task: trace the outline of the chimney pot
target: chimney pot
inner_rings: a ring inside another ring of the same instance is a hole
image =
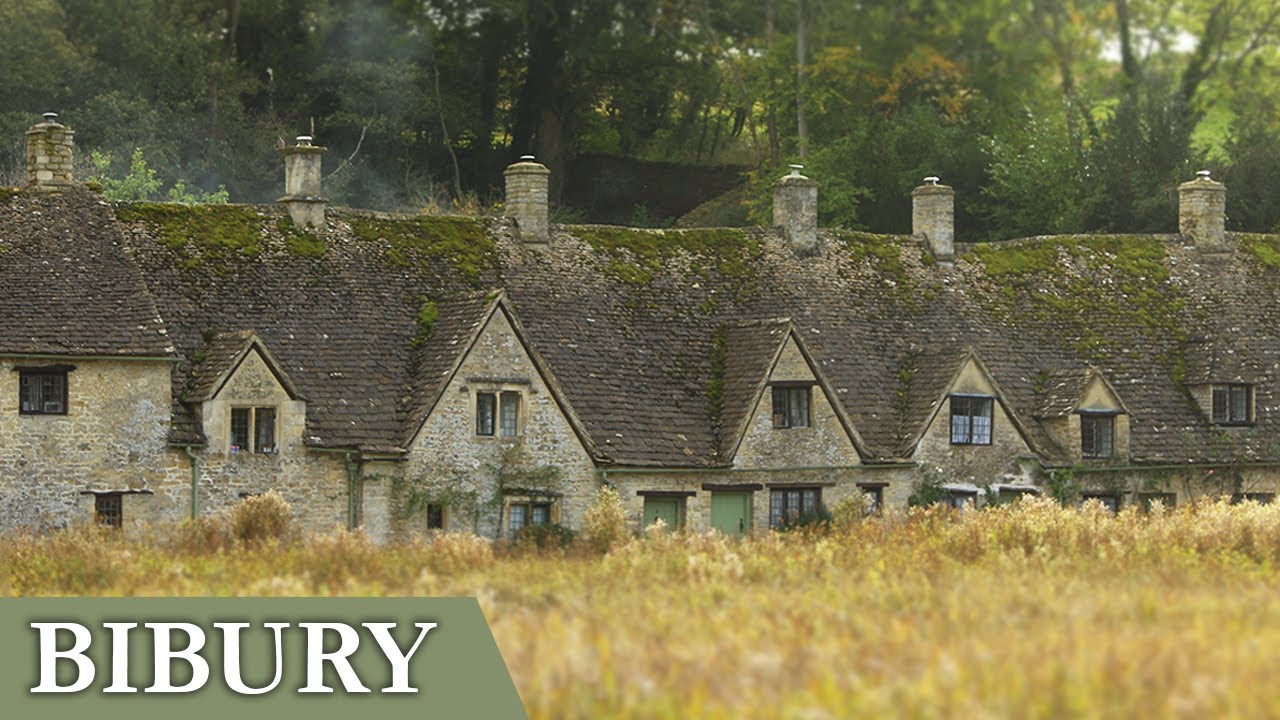
[[[42,115],[42,122],[35,124],[26,132],[27,142],[27,183],[29,187],[46,190],[55,190],[74,185],[73,167],[74,153],[74,132],[68,127],[57,122],[57,113],[47,112]]]
[[[1179,231],[1193,240],[1198,249],[1207,253],[1217,253],[1229,251],[1225,233],[1225,215],[1226,187],[1222,183],[1212,180],[1208,169],[1196,172],[1197,178],[1179,185]]]
[[[550,172],[548,168],[535,160],[533,155],[522,155],[519,162],[509,165],[504,172],[506,201],[504,211],[505,216],[515,219],[521,240],[525,243],[540,244],[549,242],[549,224],[548,193]]]
[[[299,134],[296,139],[297,145],[280,147],[279,151],[285,158],[285,194],[277,202],[284,204],[295,226],[302,228],[323,228],[325,224],[325,204],[328,200],[321,196],[321,178],[322,156],[328,149],[312,144],[313,137]]]
[[[954,256],[954,209],[955,193],[952,187],[940,184],[939,176],[929,176],[924,179],[924,184],[914,189],[912,193],[912,234],[923,237],[930,251],[935,259],[944,262],[950,262]]]
[[[787,241],[798,256],[816,255],[820,246],[817,230],[817,211],[818,183],[799,173],[803,166],[792,164],[790,173],[782,177],[774,186],[773,203],[773,225],[785,230]]]

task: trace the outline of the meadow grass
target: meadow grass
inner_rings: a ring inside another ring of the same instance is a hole
[[[1201,504],[1145,514],[1129,509],[1115,517],[1097,505],[1071,510],[1047,501],[1031,500],[966,515],[940,510],[893,513],[822,532],[768,533],[740,542],[714,535],[652,533],[622,542],[606,554],[585,546],[554,550],[502,547],[460,534],[377,547],[358,534],[240,538],[215,520],[124,535],[92,528],[16,537],[0,544],[0,593],[18,595],[465,595],[478,597],[531,718],[1156,717],[1280,717],[1280,694],[1271,689],[1280,658],[1280,506]]]

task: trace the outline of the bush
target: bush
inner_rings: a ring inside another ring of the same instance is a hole
[[[432,572],[449,575],[472,569],[483,569],[493,564],[494,556],[491,542],[474,534],[455,532],[447,532],[433,536],[430,540],[430,547],[425,552],[426,564]]]
[[[520,529],[515,536],[514,545],[525,547],[534,547],[540,549],[561,549],[572,545],[576,538],[576,534],[571,528],[558,524],[531,525]]]
[[[214,553],[227,549],[231,546],[233,539],[225,517],[200,516],[196,518],[185,520],[175,525],[167,532],[166,543],[169,549],[175,552],[189,554]]]
[[[622,543],[628,535],[626,516],[622,501],[616,490],[608,486],[602,486],[598,491],[596,500],[585,516],[583,539],[587,546],[600,552],[607,552]]]
[[[258,542],[271,539],[284,540],[293,532],[292,512],[289,505],[279,493],[273,490],[264,494],[245,498],[231,513],[231,535],[240,542]]]

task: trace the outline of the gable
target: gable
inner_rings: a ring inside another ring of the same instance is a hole
[[[1077,405],[1077,410],[1086,411],[1124,412],[1126,407],[1114,391],[1099,374],[1094,373],[1086,385]]]
[[[246,353],[211,399],[234,404],[244,403],[283,402],[293,399],[283,383],[279,379],[261,352],[255,346]]]
[[[1000,389],[975,355],[968,353],[945,388],[939,402],[920,435],[914,449],[914,456],[918,458],[940,458],[962,452],[971,455],[986,454],[988,461],[996,463],[1035,451],[1028,440],[1026,430],[1012,411]],[[992,415],[991,444],[956,446],[951,444],[951,406],[953,397],[965,395],[988,396],[992,398]],[[998,475],[986,479],[1000,479]]]
[[[758,394],[733,457],[733,467],[742,469],[761,468],[828,466],[847,466],[861,464],[861,458],[854,440],[824,384],[817,375],[793,333],[788,333],[769,370],[763,388]],[[809,389],[809,426],[781,428],[774,427],[772,387],[776,385]]]

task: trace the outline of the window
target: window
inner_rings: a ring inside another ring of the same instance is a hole
[[[1244,502],[1255,502],[1262,505],[1271,504],[1275,499],[1275,493],[1265,492],[1243,492],[1233,494],[1231,498],[1231,504],[1238,504]]]
[[[33,415],[47,414],[58,415],[67,415],[67,382],[68,372],[64,369],[32,369],[20,371],[20,414]]]
[[[1226,385],[1213,385],[1212,390],[1212,419],[1215,424],[1224,425],[1247,425],[1252,423],[1253,401],[1253,386],[1246,384],[1228,384]]]
[[[499,392],[480,392],[476,394],[476,436],[493,436],[497,434],[503,437],[514,437],[519,435],[520,392],[511,391]]]
[[[121,528],[123,523],[122,502],[122,493],[115,492],[95,494],[95,510],[96,520],[99,525],[106,527]]]
[[[1114,453],[1114,439],[1115,417],[1111,414],[1086,413],[1080,415],[1081,429],[1081,445],[1083,458],[1111,458]]]
[[[426,509],[427,529],[444,529],[445,525],[445,509],[443,504],[439,503],[428,503]]]
[[[877,514],[881,512],[883,508],[883,496],[885,485],[879,484],[866,483],[858,485],[864,499],[864,511],[868,514]]]
[[[1166,509],[1175,508],[1177,500],[1177,493],[1167,492],[1143,492],[1138,494],[1138,500],[1144,512],[1149,512],[1154,503],[1158,502]]]
[[[822,511],[821,496],[821,489],[817,488],[788,488],[771,490],[770,507],[770,528],[780,528],[807,518],[816,516]]]
[[[810,423],[810,407],[811,387],[807,386],[772,386],[772,419],[774,428],[789,428],[808,427]]]
[[[985,396],[974,396],[954,395],[950,397],[951,419],[951,445],[990,445],[992,441],[992,428],[993,398]]]
[[[1081,494],[1082,504],[1089,501],[1096,501],[1102,504],[1108,510],[1113,513],[1118,513],[1121,503],[1120,495],[1115,493],[1090,493],[1086,492]]]
[[[508,505],[508,527],[509,533],[513,537],[521,530],[526,527],[536,525],[546,525],[551,523],[551,502],[519,502]]]
[[[947,494],[940,502],[946,506],[962,511],[962,512],[976,508],[977,495],[977,491],[957,490],[950,490]]]
[[[276,437],[276,407],[259,407],[257,408],[232,408],[231,413],[229,448],[230,453],[249,453],[272,454],[277,452]]]

